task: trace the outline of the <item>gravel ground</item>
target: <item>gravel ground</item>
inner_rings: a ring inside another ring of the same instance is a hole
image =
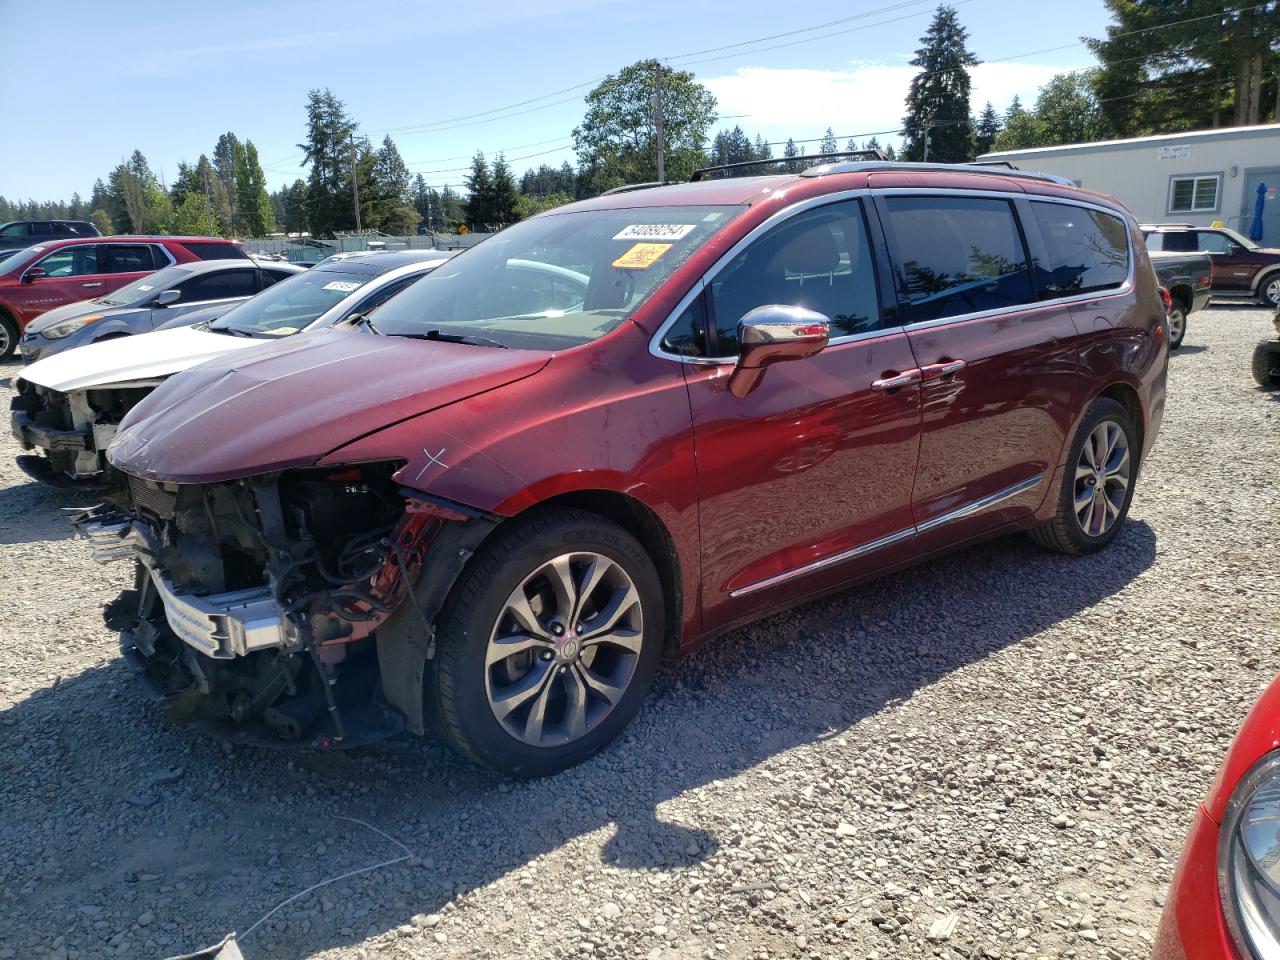
[[[0,440],[0,573],[9,585],[0,628],[0,958],[160,957],[196,948],[247,928],[279,901],[327,877],[399,857],[399,862],[325,887],[287,905],[243,941],[249,959],[306,957],[728,957],[1145,957],[1184,832],[1240,719],[1276,671],[1279,507],[1275,477],[1280,401],[1253,388],[1247,368],[1253,344],[1270,330],[1263,310],[1220,306],[1192,317],[1186,345],[1173,359],[1163,433],[1141,479],[1128,526],[1110,549],[1092,559],[1062,559],[1008,537],[741,630],[662,670],[654,696],[620,741],[588,764],[540,783],[511,783],[467,766],[434,742],[408,738],[341,755],[229,748],[190,730],[166,730],[123,666],[98,611],[125,583],[125,565],[95,566],[57,514],[82,498],[28,484],[12,464],[13,440]]]

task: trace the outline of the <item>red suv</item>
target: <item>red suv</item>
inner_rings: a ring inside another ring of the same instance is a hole
[[[217,238],[151,236],[117,236],[54,240],[0,256],[0,362],[12,356],[24,327],[35,317],[58,306],[102,296],[171,264],[191,261],[248,257],[237,244]]]
[[[640,707],[662,653],[979,539],[1025,529],[1048,549],[1079,555],[1102,549],[1120,532],[1164,406],[1168,334],[1164,310],[1136,222],[1117,202],[1046,177],[990,169],[837,162],[796,175],[719,180],[612,193],[524,221],[459,255],[356,324],[245,351],[171,378],[128,414],[107,454],[129,487],[122,511],[93,510],[80,519],[99,559],[136,558],[142,587],[113,609],[130,657],[162,694],[182,699],[181,714],[235,733],[348,744],[433,723],[462,752],[512,775],[541,775],[580,761],[611,741]]]

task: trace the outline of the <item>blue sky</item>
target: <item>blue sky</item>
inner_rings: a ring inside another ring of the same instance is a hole
[[[70,0],[52,6],[15,0],[0,0],[0,62],[9,81],[0,104],[0,194],[10,198],[67,199],[75,190],[87,197],[94,181],[138,147],[168,181],[179,162],[210,152],[219,134],[229,129],[256,143],[272,190],[306,173],[298,165],[307,89],[329,85],[375,142],[390,131],[411,170],[434,184],[460,185],[469,155],[504,151],[515,170],[572,158],[570,139],[592,81],[643,57],[658,56],[695,73],[718,97],[723,123],[772,140],[819,138],[829,124],[842,137],[898,127],[912,70],[907,64],[935,6],[934,0],[858,0],[841,4],[780,4],[775,0],[554,0],[445,4],[415,0],[197,3]],[[975,110],[989,97],[1002,110],[1016,92],[1028,101],[1054,72],[1093,64],[1079,37],[1101,35],[1108,21],[1101,0],[1064,5],[1040,0],[963,0],[956,5],[974,51],[987,63],[975,69]],[[496,109],[580,85],[575,89],[518,108]],[[777,39],[700,53],[770,35]]]

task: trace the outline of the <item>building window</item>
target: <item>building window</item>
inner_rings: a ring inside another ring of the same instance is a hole
[[[1170,185],[1169,213],[1212,212],[1218,210],[1220,175],[1180,177],[1171,178]]]

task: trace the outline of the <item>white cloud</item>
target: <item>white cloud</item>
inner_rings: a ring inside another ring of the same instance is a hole
[[[750,131],[761,130],[770,139],[817,136],[829,126],[840,136],[899,129],[904,111],[904,102],[916,67],[861,61],[843,70],[789,69],[742,67],[728,75],[701,80],[716,95],[721,116],[749,115],[735,121]],[[988,99],[1002,112],[1016,93],[1028,107],[1033,103],[1038,89],[1056,74],[1072,68],[1060,66],[1000,63],[979,65],[971,69],[973,84],[971,102],[976,113]]]

